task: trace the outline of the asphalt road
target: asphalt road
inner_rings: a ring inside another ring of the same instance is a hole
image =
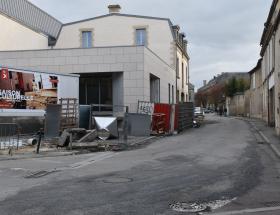
[[[182,214],[172,209],[170,205],[178,203],[209,203],[217,200],[232,201],[223,207],[210,212],[223,215],[232,214],[251,214],[276,215],[280,214],[280,162],[274,155],[267,145],[258,145],[251,129],[247,123],[240,120],[208,115],[204,126],[198,129],[192,129],[180,135],[163,138],[143,148],[135,150],[115,153],[109,152],[81,155],[77,156],[6,161],[0,161],[0,214],[7,215],[40,215],[66,215],[125,214]]]

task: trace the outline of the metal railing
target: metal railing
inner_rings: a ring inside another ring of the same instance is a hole
[[[19,148],[19,138],[20,130],[18,125],[14,123],[0,123],[0,150]]]

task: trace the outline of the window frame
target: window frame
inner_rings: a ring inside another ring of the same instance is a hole
[[[80,47],[83,48],[90,48],[94,47],[94,29],[90,28],[82,28],[84,29],[79,29],[80,31]],[[87,43],[85,46],[84,41],[84,33],[90,33],[90,37],[85,38],[87,39]]]

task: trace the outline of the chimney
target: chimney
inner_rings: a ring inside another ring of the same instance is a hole
[[[115,13],[120,13],[121,7],[121,6],[117,4],[118,5],[110,5],[108,6],[109,12],[110,14]]]
[[[207,80],[203,80],[203,86],[206,86],[207,84]]]

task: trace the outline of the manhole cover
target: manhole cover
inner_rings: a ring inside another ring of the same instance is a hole
[[[207,206],[206,205],[202,205],[195,203],[178,203],[170,205],[171,209],[178,212],[188,212],[192,213],[205,211],[207,208]]]
[[[111,177],[113,178],[108,178],[101,180],[105,183],[126,183],[131,182],[134,180],[131,178],[117,177]]]

